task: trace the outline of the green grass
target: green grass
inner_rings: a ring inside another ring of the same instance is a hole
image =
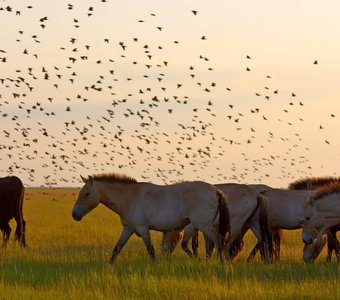
[[[113,265],[108,264],[112,249],[119,236],[122,227],[118,217],[104,207],[98,207],[80,222],[73,221],[70,213],[77,194],[77,190],[65,189],[27,189],[24,212],[27,223],[27,241],[30,248],[23,250],[13,243],[13,236],[7,250],[0,249],[0,299],[169,299],[335,299],[340,298],[339,267],[337,263],[325,263],[325,250],[315,264],[305,265],[301,260],[302,248],[300,231],[285,233],[282,249],[282,260],[274,264],[265,264],[258,260],[252,263],[245,263],[246,257],[255,242],[253,236],[248,234],[245,241],[246,245],[236,262],[221,265],[216,257],[209,261],[203,259],[203,243],[201,242],[200,253],[201,259],[193,260],[187,257],[179,246],[172,257],[161,257],[159,249],[161,234],[152,233],[157,259],[156,263],[151,262],[141,240],[136,237],[131,238]],[[11,223],[12,228],[16,225]]]

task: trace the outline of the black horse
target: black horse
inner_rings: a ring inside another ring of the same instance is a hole
[[[2,247],[6,247],[8,241],[10,236],[11,230],[9,225],[9,221],[13,218],[15,219],[17,225],[15,233],[15,240],[19,241],[20,246],[24,247],[26,246],[25,235],[25,226],[26,224],[23,218],[23,214],[22,209],[23,209],[24,187],[21,180],[17,177],[13,176],[7,176],[9,177],[0,178],[0,230],[3,234],[3,242]]]

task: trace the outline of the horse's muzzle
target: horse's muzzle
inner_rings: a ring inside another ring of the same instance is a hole
[[[313,257],[309,255],[303,254],[303,259],[305,263],[309,263],[314,262],[314,261]]]
[[[306,243],[304,244],[308,245],[313,243],[313,238],[311,234],[307,233],[303,233],[302,236],[303,243]]]
[[[75,210],[72,211],[72,216],[74,220],[79,221],[82,219],[82,214],[79,212]]]

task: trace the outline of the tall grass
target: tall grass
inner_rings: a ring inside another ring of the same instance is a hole
[[[121,226],[118,217],[104,207],[98,207],[80,222],[73,221],[70,213],[78,190],[66,189],[29,189],[26,196],[24,212],[27,223],[27,241],[30,248],[22,250],[11,242],[6,250],[0,248],[0,299],[185,299],[333,299],[340,298],[339,268],[337,263],[325,263],[325,253],[313,264],[305,265],[301,260],[302,245],[299,231],[286,233],[282,248],[282,258],[280,262],[272,264],[265,264],[258,260],[252,263],[245,263],[246,257],[255,242],[253,236],[248,234],[245,241],[246,245],[237,261],[221,265],[216,258],[209,261],[203,259],[203,246],[199,247],[201,259],[193,260],[187,257],[179,246],[172,257],[161,257],[159,250],[161,237],[160,233],[152,233],[157,259],[155,263],[151,262],[141,240],[132,236],[113,266],[108,264],[112,249],[120,234]]]

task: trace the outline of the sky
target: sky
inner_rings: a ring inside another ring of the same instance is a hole
[[[212,183],[234,182],[245,183],[263,183],[277,187],[285,187],[292,181],[309,176],[338,176],[337,166],[340,161],[339,121],[340,71],[340,3],[336,1],[122,1],[43,1],[1,0],[0,5],[0,99],[0,176],[13,175],[20,177],[26,186],[82,186],[80,177],[105,172],[117,172],[131,176],[140,181],[168,184],[181,180],[203,180]]]

